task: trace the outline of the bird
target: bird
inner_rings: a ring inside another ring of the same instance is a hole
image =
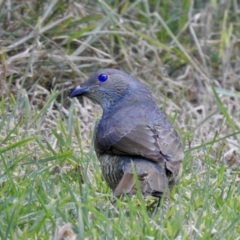
[[[161,111],[151,91],[143,84],[130,75],[118,69],[106,68],[98,70],[91,75],[87,81],[73,88],[69,94],[70,98],[85,96],[94,102],[100,105],[103,111],[100,119],[96,124],[93,136],[94,140],[94,148],[101,167],[102,174],[107,184],[111,189],[115,198],[119,198],[124,195],[132,196],[136,194],[139,188],[143,197],[152,196],[157,198],[158,207],[162,201],[163,210],[166,214],[169,206],[169,198],[170,192],[174,185],[179,182],[182,174],[182,163],[184,156],[184,150],[181,138],[168,119],[165,113]]]

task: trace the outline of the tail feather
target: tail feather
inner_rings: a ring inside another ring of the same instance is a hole
[[[138,179],[141,192],[144,196],[151,195],[160,198],[164,195],[165,196],[169,196],[168,183],[167,178],[165,173],[158,164],[145,160],[138,159],[134,159],[126,164],[123,169],[124,173],[123,177],[114,191],[113,194],[115,197],[119,197],[124,194],[131,196],[136,194],[137,190],[137,186],[134,179],[134,173],[133,168],[134,168]]]

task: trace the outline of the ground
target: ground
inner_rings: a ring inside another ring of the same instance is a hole
[[[0,3],[1,60],[0,65],[0,160],[0,239],[50,239],[55,234],[54,239],[63,239],[64,234],[71,238],[88,239],[240,239],[240,160],[239,156],[240,142],[240,5],[238,1],[219,0],[213,1],[199,1],[183,0],[177,1],[159,0],[71,1],[66,0],[26,1],[7,1]],[[161,220],[161,212],[155,216],[147,209],[148,203],[140,195],[134,198],[125,198],[117,202],[117,208],[113,208],[111,192],[102,177],[98,162],[92,147],[92,133],[95,121],[101,114],[100,108],[85,98],[80,101],[68,99],[69,89],[86,80],[93,71],[106,67],[118,68],[130,74],[148,86],[153,92],[158,103],[181,135],[185,148],[183,175],[180,182],[172,191],[170,208],[165,219]]]

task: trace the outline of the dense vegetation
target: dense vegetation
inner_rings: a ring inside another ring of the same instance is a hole
[[[240,3],[235,0],[216,0],[202,1],[181,0],[177,1],[165,0],[118,0],[106,1],[32,0],[14,1],[0,1],[0,58],[0,197],[0,239],[50,239],[57,228],[54,239],[61,239],[61,235],[68,234],[73,240],[76,236],[80,239],[240,239],[240,156]],[[91,139],[94,123],[101,113],[101,109],[86,99],[70,101],[67,96],[70,88],[84,81],[94,70],[104,67],[119,68],[134,76],[151,88],[159,104],[182,136],[185,147],[184,172],[181,181],[174,189],[171,195],[171,205],[165,220],[161,220],[160,213],[155,215],[147,208],[149,204],[139,195],[133,199],[125,198],[117,202],[117,208],[113,208],[111,192],[102,178],[98,162],[91,146]]]

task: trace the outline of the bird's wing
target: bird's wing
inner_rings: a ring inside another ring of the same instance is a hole
[[[142,156],[146,158],[155,162],[161,162],[165,159],[168,165],[168,169],[172,172],[178,169],[183,157],[183,149],[181,141],[177,133],[174,129],[166,129],[159,125],[155,125],[152,127],[145,125],[136,125],[135,127],[127,131],[123,129],[119,128],[115,128],[110,131],[98,140],[98,147],[102,150],[114,154],[129,155],[138,156]]]
[[[172,128],[171,130],[167,129],[162,128],[164,127],[159,126],[155,126],[155,131],[156,129],[158,138],[157,136],[158,145],[162,155],[164,156],[167,161],[166,160],[166,165],[167,169],[174,173],[178,174],[181,168],[181,163],[183,159],[184,155],[184,151],[183,147],[182,142],[177,132],[177,131]]]

